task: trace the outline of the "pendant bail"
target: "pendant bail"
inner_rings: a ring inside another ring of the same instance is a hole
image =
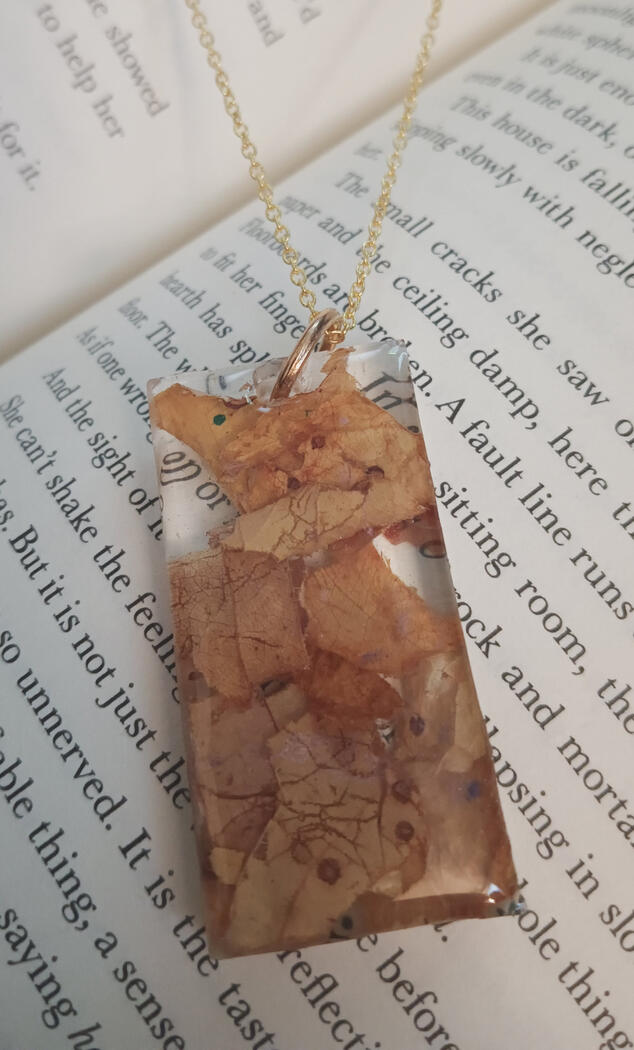
[[[333,309],[328,309],[317,314],[307,327],[282,367],[271,393],[271,400],[283,399],[289,396],[293,386],[309,357],[315,351],[326,350],[331,351],[343,337],[343,326],[337,323],[343,321],[342,317]]]

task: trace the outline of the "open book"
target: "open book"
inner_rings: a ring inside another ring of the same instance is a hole
[[[0,12],[0,210],[4,245],[11,247],[0,290],[2,317],[1,357],[29,344],[253,197],[253,186],[183,0],[90,0],[41,3],[6,0]],[[206,8],[232,83],[268,174],[275,183],[401,99],[424,16],[416,0],[324,2],[320,0],[253,0]],[[488,0],[466,7],[447,0],[427,75],[428,80],[548,1],[544,0]]]
[[[217,962],[204,938],[181,731],[157,489],[148,426],[147,379],[179,370],[253,363],[288,354],[295,329],[305,323],[258,202],[236,213],[0,367],[0,803],[3,857],[0,881],[0,1049],[9,1050],[151,1048],[202,1050],[418,1050],[615,1050],[634,1046],[631,964],[634,941],[633,845],[634,629],[634,365],[630,348],[634,265],[633,10],[606,2],[557,3],[425,89],[358,321],[357,341],[393,336],[406,339],[461,613],[526,906],[516,917],[411,930],[303,951]],[[341,308],[392,135],[396,109],[307,165],[277,191],[321,307]]]

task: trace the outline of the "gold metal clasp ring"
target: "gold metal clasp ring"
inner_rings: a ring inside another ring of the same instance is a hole
[[[282,399],[289,396],[294,384],[310,355],[315,351],[332,349],[341,341],[343,328],[336,323],[344,321],[335,310],[330,309],[320,312],[307,327],[281,369],[271,394],[271,400]]]

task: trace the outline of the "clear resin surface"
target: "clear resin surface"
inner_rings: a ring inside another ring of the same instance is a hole
[[[255,372],[184,373],[150,384],[153,433],[161,491],[190,780],[211,948],[220,958],[296,947],[430,922],[499,914],[512,907],[516,880],[485,731],[461,634],[405,350],[397,343],[312,355],[289,399],[269,400],[281,361],[268,362]]]

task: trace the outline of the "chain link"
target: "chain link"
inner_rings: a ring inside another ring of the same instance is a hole
[[[443,0],[432,0],[431,9],[426,21],[426,29],[421,39],[414,70],[409,82],[386,170],[381,182],[381,188],[368,229],[368,236],[359,253],[360,259],[355,272],[355,278],[348,294],[348,304],[342,315],[342,326],[330,333],[333,338],[343,339],[346,333],[354,327],[357,313],[376,252],[383,222],[389,206],[392,191],[408,138],[408,133],[434,40]],[[281,258],[290,268],[290,280],[299,290],[299,302],[309,311],[311,323],[317,315],[315,292],[307,287],[306,275],[299,265],[299,255],[290,242],[290,232],[282,220],[282,212],[273,199],[273,192],[257,153],[224,69],[205,15],[200,8],[198,0],[183,0],[192,13],[192,23],[198,34],[198,38],[207,55],[207,61],[215,74],[215,80],[224,102],[225,109],[232,122],[234,132],[241,142],[241,152],[249,163],[249,174],[258,186],[258,198],[264,203],[266,218],[273,224],[275,240],[282,246]]]

